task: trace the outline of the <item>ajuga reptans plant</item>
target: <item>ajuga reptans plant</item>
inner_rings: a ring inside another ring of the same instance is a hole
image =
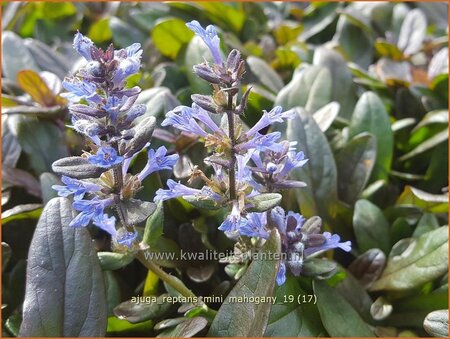
[[[212,85],[212,95],[192,94],[192,106],[179,106],[167,113],[161,126],[171,126],[202,141],[211,154],[203,161],[214,170],[210,177],[197,167],[193,168],[189,184],[199,180],[204,184],[200,187],[190,187],[170,179],[166,182],[168,189],[159,189],[154,198],[155,202],[181,197],[197,207],[211,209],[227,208],[228,214],[218,228],[236,242],[235,251],[242,252],[257,250],[275,228],[280,234],[283,257],[276,280],[279,286],[285,282],[287,268],[295,276],[301,275],[305,258],[323,250],[338,248],[349,251],[351,242],[340,243],[340,236],[321,231],[320,218],[316,217],[307,220],[301,215],[292,211],[286,212],[280,207],[282,190],[301,189],[306,183],[289,179],[290,171],[301,169],[308,161],[302,151],[296,151],[296,141],[281,140],[281,132],[261,133],[273,124],[296,118],[296,110],[285,111],[279,106],[263,112],[261,119],[249,130],[242,122],[251,88],[240,96],[241,81],[245,71],[245,64],[239,51],[234,48],[224,59],[220,46],[220,40],[214,26],[203,27],[195,20],[186,25],[205,42],[212,56],[212,64],[206,61],[193,67],[195,74]],[[73,208],[80,213],[71,222],[71,227],[85,227],[90,223],[110,233],[114,249],[126,251],[139,248],[138,234],[134,225],[145,220],[155,209],[155,204],[133,198],[144,179],[151,173],[162,170],[171,170],[178,160],[178,154],[168,155],[165,146],[155,150],[148,147],[156,123],[154,117],[145,117],[145,105],[134,104],[142,89],[126,86],[126,78],[139,71],[142,51],[138,43],[117,51],[111,46],[104,51],[94,46],[91,40],[77,32],[74,41],[74,48],[88,63],[74,75],[63,82],[70,104],[69,109],[72,120],[72,128],[87,137],[87,148],[81,156],[61,159],[53,164],[55,172],[61,174],[64,185],[54,185],[60,196],[73,196]],[[148,162],[144,169],[135,176],[128,173],[130,162],[142,149],[147,149]]]

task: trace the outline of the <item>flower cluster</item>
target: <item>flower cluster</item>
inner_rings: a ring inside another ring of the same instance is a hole
[[[73,227],[84,227],[91,223],[109,233],[113,238],[113,243],[130,247],[138,235],[134,226],[138,221],[128,219],[127,201],[133,199],[134,208],[138,208],[141,203],[149,214],[148,204],[132,198],[141,186],[141,182],[151,173],[162,170],[171,170],[179,158],[177,154],[168,155],[166,147],[160,147],[156,151],[148,148],[155,124],[155,118],[145,116],[146,106],[135,104],[141,89],[137,86],[129,88],[126,84],[127,78],[139,71],[142,52],[140,44],[134,44],[124,49],[115,50],[111,44],[105,51],[95,46],[91,40],[78,32],[75,36],[73,45],[76,51],[85,59],[86,63],[75,75],[64,80],[63,85],[67,91],[64,95],[70,102],[69,109],[71,116],[73,129],[87,137],[89,150],[80,157],[65,158],[56,162],[53,167],[56,173],[63,174],[62,179],[63,185],[52,186],[60,196],[66,197],[74,195],[73,208],[80,213],[69,224]],[[127,173],[132,160],[142,149],[147,149],[148,161],[140,173],[134,176]],[[120,221],[119,229],[115,226]]]
[[[173,198],[182,197],[195,205],[210,208],[228,208],[229,214],[218,228],[229,237],[241,241],[242,237],[267,239],[272,228],[278,229],[282,239],[282,250],[288,254],[288,260],[281,263],[277,279],[277,284],[284,284],[287,266],[296,277],[300,274],[304,258],[315,252],[333,248],[350,249],[350,242],[340,243],[339,236],[320,232],[320,228],[311,230],[302,227],[304,219],[301,215],[291,212],[285,213],[279,205],[282,197],[278,192],[284,189],[306,187],[304,182],[288,179],[292,170],[302,168],[307,162],[304,153],[295,151],[296,142],[280,141],[281,132],[262,133],[269,127],[276,123],[282,123],[286,120],[297,118],[294,110],[284,111],[279,105],[268,112],[264,111],[259,121],[248,130],[239,117],[244,113],[250,92],[250,88],[239,98],[240,84],[245,71],[245,65],[238,50],[233,49],[225,60],[220,47],[220,40],[214,27],[209,25],[205,30],[196,20],[186,25],[204,41],[212,56],[213,63],[205,62],[193,67],[195,74],[210,83],[213,89],[212,95],[192,95],[193,106],[180,106],[167,113],[162,125],[171,126],[202,141],[212,154],[203,161],[212,167],[215,173],[209,178],[197,167],[192,171],[190,183],[197,178],[201,179],[203,186],[199,188],[193,188],[172,180],[167,182],[168,190],[161,189],[157,191],[155,201],[162,201]],[[220,115],[219,119],[214,119],[214,115]],[[215,121],[221,121],[220,125]]]

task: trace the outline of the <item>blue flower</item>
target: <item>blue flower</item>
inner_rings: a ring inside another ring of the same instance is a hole
[[[202,122],[203,123],[214,132],[225,135],[225,132],[220,128],[217,125],[211,118],[206,110],[205,110],[199,106],[193,102],[191,110],[191,115],[196,119]]]
[[[71,102],[78,102],[83,99],[90,103],[98,104],[101,103],[102,99],[96,92],[97,88],[96,88],[95,84],[86,81],[82,81],[74,79],[66,79],[62,82],[62,86],[69,92],[65,93],[62,93],[61,96],[65,97]]]
[[[246,133],[247,137],[251,137],[256,133],[266,127],[276,122],[282,123],[284,119],[293,119],[296,115],[295,110],[290,110],[282,113],[282,106],[276,106],[269,112],[264,110],[261,119]]]
[[[274,132],[264,135],[260,134],[256,132],[249,140],[240,144],[235,147],[239,151],[246,151],[251,149],[255,149],[260,151],[271,150],[276,152],[282,149],[281,145],[275,142],[281,137],[281,132]]]
[[[305,159],[305,154],[301,151],[297,153],[294,151],[289,151],[285,160],[284,165],[278,173],[280,177],[287,177],[288,175],[293,169],[302,167],[307,163],[309,159]]]
[[[170,199],[178,197],[187,196],[201,196],[204,192],[201,190],[188,187],[180,183],[178,183],[171,179],[167,181],[168,190],[160,189],[157,190],[156,195],[154,199],[154,202],[164,201]]]
[[[306,248],[304,252],[306,256],[312,255],[314,253],[321,251],[330,249],[339,248],[347,252],[351,251],[351,242],[349,241],[344,242],[340,242],[340,236],[336,234],[332,234],[328,232],[324,232],[323,235],[325,238],[325,242],[321,245],[316,247],[312,247]]]
[[[266,211],[262,213],[250,213],[246,215],[248,222],[244,225],[239,228],[239,233],[246,236],[251,237],[257,237],[266,239],[270,236],[266,228],[267,226],[267,216]]]
[[[238,206],[238,202],[234,200],[232,210],[231,212],[219,227],[218,229],[224,232],[232,234],[238,231],[247,224],[248,220],[245,218],[241,216],[241,213]]]
[[[141,182],[149,175],[154,172],[162,170],[171,170],[179,158],[178,154],[174,154],[172,155],[166,156],[167,150],[165,146],[160,146],[156,151],[152,149],[148,149],[148,161],[146,165],[142,171],[138,175],[138,177]]]
[[[116,220],[114,216],[109,217],[106,213],[102,215],[96,216],[93,220],[93,224],[110,234],[111,236],[115,237],[117,233],[115,226],[115,222]]]
[[[84,57],[87,61],[92,61],[91,50],[94,46],[93,41],[79,32],[77,32],[74,37],[73,46],[77,53]]]
[[[122,232],[121,233],[121,234],[116,237],[116,242],[121,245],[126,246],[129,248],[131,248],[134,242],[137,238],[138,236],[138,232],[136,231],[132,232],[126,231]]]
[[[195,134],[202,137],[207,137],[208,133],[200,127],[193,117],[191,108],[186,106],[177,106],[174,110],[170,111],[166,114],[166,119],[160,125],[165,126],[171,125],[176,128],[182,131]]]
[[[86,193],[90,193],[100,191],[101,187],[93,183],[76,179],[71,178],[63,175],[61,179],[65,186],[59,185],[53,185],[52,188],[57,191],[59,196],[63,197],[67,197],[72,194],[74,194],[74,199],[79,200],[83,198]]]
[[[88,161],[93,164],[99,167],[105,168],[109,168],[115,165],[122,163],[124,159],[122,156],[118,156],[116,150],[112,147],[108,146],[104,146],[99,148],[96,154],[88,157]]]
[[[286,280],[286,267],[284,263],[285,262],[280,262],[280,266],[277,274],[276,281],[278,286],[280,286],[284,284]]]
[[[220,40],[217,34],[215,27],[209,24],[205,29],[201,26],[199,22],[194,20],[189,23],[185,25],[194,32],[198,36],[202,39],[209,49],[213,57],[214,61],[217,65],[222,65],[223,61],[222,60],[220,49]]]
[[[81,212],[70,222],[69,226],[74,227],[83,227],[87,226],[92,219],[99,220],[103,219],[103,212],[106,207],[110,206],[113,202],[113,198],[104,199],[102,200],[95,196],[92,200],[75,200],[72,205],[74,209]]]

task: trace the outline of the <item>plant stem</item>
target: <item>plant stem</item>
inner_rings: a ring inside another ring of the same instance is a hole
[[[230,156],[229,181],[229,190],[230,200],[236,200],[236,177],[235,166],[236,162],[235,147],[236,140],[235,133],[235,127],[234,114],[232,110],[233,109],[232,105],[233,97],[231,93],[228,93],[228,101],[227,110],[228,126],[229,138],[231,143]]]
[[[165,282],[177,291],[183,296],[187,298],[199,299],[191,290],[186,287],[182,281],[171,275],[167,273],[156,264],[150,260],[147,260],[144,249],[137,252],[136,257],[146,268],[156,274],[161,280]],[[211,322],[214,318],[217,312],[209,307],[200,300],[197,306],[204,307],[205,311],[205,315],[207,319]]]

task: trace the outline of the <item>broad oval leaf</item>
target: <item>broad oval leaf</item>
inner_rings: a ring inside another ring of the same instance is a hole
[[[353,204],[363,191],[370,177],[376,158],[376,140],[372,135],[365,133],[357,136],[350,141],[338,154],[336,158],[336,162],[339,180],[338,181],[338,189],[339,197],[345,202],[349,204]]]
[[[180,19],[176,18],[170,18],[159,22],[154,27],[151,34],[152,40],[156,47],[163,55],[172,59],[176,58],[181,48],[191,40],[194,34],[186,25],[184,21]]]
[[[282,106],[285,110],[299,106],[299,107],[303,107],[310,112],[314,112],[327,104],[331,101],[331,74],[327,68],[320,66],[300,66],[289,83],[279,91],[275,101],[275,105]]]
[[[297,149],[303,151],[309,160],[307,164],[300,169],[293,171],[292,176],[296,180],[303,181],[308,185],[304,188],[295,190],[303,214],[309,217],[315,215],[321,215],[325,218],[333,214],[334,205],[337,200],[337,173],[336,166],[332,152],[325,136],[316,123],[311,115],[303,110],[298,110],[298,117],[288,121],[286,134],[288,139],[298,141]]]
[[[15,33],[11,31],[2,32],[2,61],[3,65],[7,65],[7,67],[2,67],[2,71],[4,76],[9,79],[15,81],[18,72],[22,70],[27,69],[36,71],[40,70],[29,51],[25,45],[23,40]]]
[[[366,288],[370,287],[372,283],[378,279],[382,272],[384,268],[386,261],[386,255],[379,248],[374,248],[367,251],[358,257],[352,262],[348,268],[351,273],[357,278],[362,285]]]
[[[338,115],[340,108],[340,103],[334,101],[324,106],[318,110],[313,114],[313,116],[316,122],[322,131],[325,132],[331,125]]]
[[[390,248],[389,225],[382,212],[378,207],[369,201],[364,199],[356,201],[353,219],[353,226],[359,249],[364,252],[372,248],[380,248],[386,254],[389,252]]]
[[[283,302],[286,297],[291,295],[295,296],[307,294],[301,287],[297,278],[293,276],[289,276],[284,284],[275,288],[275,295],[277,298],[277,303],[273,305],[270,314],[267,328],[264,334],[265,337],[319,337],[326,336],[326,332],[320,320],[320,316],[318,312],[317,306],[312,303]]]
[[[333,337],[374,337],[375,335],[369,327],[355,310],[337,291],[332,288],[324,281],[313,281],[314,291],[317,296],[317,304],[323,324],[328,333]]]
[[[19,336],[34,337],[101,337],[105,335],[107,323],[107,305],[103,275],[88,231],[84,228],[79,229],[68,227],[69,222],[77,215],[72,209],[69,199],[55,198],[48,203],[38,223],[31,245],[28,259],[26,293],[23,309],[23,320]]]
[[[379,179],[387,179],[389,171],[391,166],[393,153],[393,134],[388,114],[382,102],[376,94],[372,92],[366,92],[361,97],[357,103],[351,121],[349,128],[349,137],[351,138],[361,133],[366,132],[370,133],[377,139],[377,159],[374,166],[371,181]]]
[[[272,304],[268,302],[258,304],[246,301],[242,302],[236,302],[239,298],[266,297],[272,297],[275,281],[279,266],[279,260],[269,260],[275,258],[279,254],[281,249],[280,236],[275,228],[261,250],[261,256],[250,264],[245,273],[240,279],[228,296],[220,308],[214,320],[207,336],[216,337],[261,337],[265,332]],[[264,254],[268,255],[264,258]]]
[[[102,252],[98,252],[97,255],[100,262],[100,264],[103,270],[116,270],[121,268],[127,265],[133,261],[134,260],[134,256],[129,253]]]
[[[196,334],[201,331],[207,326],[208,322],[206,318],[202,317],[196,317],[187,319],[171,329],[164,331],[156,337],[164,337],[183,338],[187,338],[192,337]]]
[[[374,283],[369,290],[373,291],[385,290],[398,291],[409,290],[418,287],[427,282],[435,279],[447,272],[448,268],[448,225],[422,235],[416,239],[412,239],[404,246],[402,251],[390,255],[386,268],[383,272],[379,280]]]
[[[261,84],[270,90],[275,93],[279,92],[283,87],[284,85],[282,80],[278,74],[263,60],[259,58],[253,56],[249,56],[246,61],[249,67],[253,74],[257,77]]]

